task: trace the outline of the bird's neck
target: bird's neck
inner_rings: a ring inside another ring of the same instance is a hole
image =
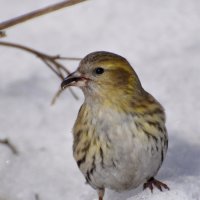
[[[110,94],[105,94],[101,92],[100,94],[96,93],[97,94],[93,93],[89,95],[85,95],[85,103],[94,110],[95,110],[95,113],[98,110],[107,110],[105,109],[111,110],[109,109],[123,113],[123,112],[127,113],[134,109],[134,106],[138,106],[140,103],[144,101],[146,97],[145,96],[142,92],[140,93],[134,94],[128,91],[122,91],[114,90],[109,93]],[[137,104],[134,103],[137,102]]]

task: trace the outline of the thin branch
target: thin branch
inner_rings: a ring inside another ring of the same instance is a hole
[[[4,31],[0,31],[0,38],[6,37],[6,33]]]
[[[49,61],[47,60],[42,57],[41,56],[41,60],[53,71],[56,75],[62,79],[64,79],[62,74],[61,74],[59,70],[57,72],[56,69],[55,70],[51,63],[47,62]]]
[[[62,89],[58,89],[56,93],[52,99],[51,104],[52,105],[54,105],[57,99],[60,95],[62,93]]]
[[[0,144],[6,145],[12,152],[12,153],[17,155],[18,154],[18,150],[17,149],[9,140],[10,139],[3,139],[5,140],[0,140]]]
[[[0,41],[0,45],[8,47],[16,48],[30,53],[36,56],[37,57],[47,66],[62,80],[69,74],[70,74],[70,71],[59,62],[59,60],[68,60],[68,57],[62,57],[58,55],[54,56],[43,53],[32,48],[21,45],[15,43],[3,42]],[[55,101],[61,93],[63,91],[58,91],[54,97],[53,100],[54,103]],[[71,94],[72,94],[75,99],[78,99],[78,96],[74,93],[72,89],[70,89]],[[76,60],[74,61],[80,60],[79,58],[75,58],[69,57],[69,60]]]
[[[50,61],[53,62],[51,63],[55,65],[62,75],[61,70],[62,70],[67,74],[71,74],[69,73],[71,72],[60,63],[61,62],[55,61],[55,59],[50,58]],[[62,79],[66,78],[64,77],[66,76],[62,77]],[[58,60],[58,59],[57,58],[57,60]]]
[[[51,5],[48,6],[31,12],[17,17],[0,23],[0,30],[3,30],[10,27],[29,20],[52,12],[60,9],[74,5],[83,2],[87,0],[66,0],[68,1],[64,1]]]
[[[77,101],[79,98],[76,94],[72,89],[73,88],[68,88],[72,95]],[[63,92],[63,88],[62,91],[61,92]],[[60,94],[61,94],[62,93],[60,93]]]
[[[69,60],[74,61],[80,61],[81,59],[82,58],[72,57],[63,57],[59,55],[58,55],[54,57],[55,61],[57,59],[66,60],[68,60],[71,61]]]
[[[54,105],[56,101],[59,97],[63,91],[63,89],[58,89],[56,93],[52,99],[51,104],[52,105]],[[70,88],[68,88],[71,93],[76,100],[80,99],[79,98],[74,91]]]
[[[19,49],[26,51],[27,51],[38,56],[39,57],[47,57],[53,60],[63,60],[76,61],[80,61],[81,59],[82,58],[72,57],[64,57],[59,55],[51,56],[53,55],[48,55],[37,50],[35,50],[32,48],[31,48],[21,45],[14,43],[6,42],[2,42],[1,40],[0,45],[4,46],[11,47]]]

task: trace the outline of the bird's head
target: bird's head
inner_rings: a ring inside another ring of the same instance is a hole
[[[89,98],[94,100],[97,99],[123,99],[127,97],[132,98],[143,93],[143,89],[137,75],[127,60],[119,55],[107,52],[99,51],[101,52],[96,52],[89,54],[84,58],[81,61],[77,70],[65,78],[62,83],[61,86],[63,89],[70,86],[75,86],[80,87],[83,91],[86,99]]]

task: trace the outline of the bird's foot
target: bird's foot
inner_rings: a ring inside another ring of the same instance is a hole
[[[152,177],[153,178],[150,178],[145,184],[144,182],[143,189],[149,188],[151,191],[152,192],[153,192],[153,188],[154,186],[161,191],[163,191],[163,188],[169,190],[170,188],[165,184],[157,180]]]

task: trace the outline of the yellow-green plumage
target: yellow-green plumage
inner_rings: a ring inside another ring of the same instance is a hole
[[[162,163],[166,153],[168,140],[165,125],[165,115],[163,107],[148,93],[143,89],[137,75],[126,59],[118,55],[106,52],[96,52],[86,56],[80,63],[79,67],[76,72],[66,78],[62,84],[63,87],[74,85],[80,87],[83,91],[85,96],[85,100],[79,112],[73,129],[74,139],[73,150],[75,159],[81,171],[90,185],[99,191],[99,199],[103,199],[104,188],[110,188],[119,191],[134,188],[148,180],[150,181],[144,186],[152,188],[152,184],[156,185],[158,188],[162,186],[167,188],[167,185],[153,179]]]

